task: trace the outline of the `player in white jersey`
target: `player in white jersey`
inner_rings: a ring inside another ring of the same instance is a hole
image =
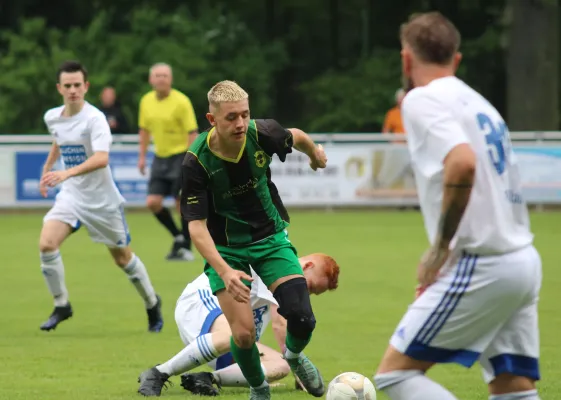
[[[146,396],[159,396],[169,378],[191,370],[205,363],[216,371],[211,373],[205,372],[181,375],[182,386],[193,394],[217,396],[218,392],[214,385],[221,387],[237,386],[250,387],[229,351],[232,332],[216,298],[212,293],[208,277],[203,273],[187,286],[177,301],[175,317],[181,339],[186,347],[168,361],[145,371],[139,377],[140,386],[138,392]],[[250,301],[256,327],[256,342],[260,339],[270,321],[276,341],[281,349],[284,347],[286,334],[286,320],[277,312],[278,304],[272,294],[252,269],[253,282],[251,286]],[[309,292],[318,295],[328,290],[335,290],[338,285],[339,267],[333,258],[317,253],[299,258],[307,283]],[[282,354],[258,342],[258,347],[265,376],[269,383],[283,378],[291,372],[287,362],[282,358]]]
[[[431,247],[421,259],[417,274],[424,291],[409,308],[397,327],[374,378],[377,386],[393,400],[440,400],[457,399],[454,395],[424,375],[434,364],[455,363],[469,367],[479,360],[491,400],[534,400],[539,399],[535,384],[539,377],[539,339],[537,306],[542,274],[540,257],[534,247],[527,209],[521,191],[521,183],[506,124],[495,108],[479,94],[454,76],[461,57],[459,53],[460,35],[452,23],[437,12],[414,16],[401,30],[403,72],[411,89],[403,101],[403,118],[425,226]]]
[[[59,67],[57,88],[64,101],[64,105],[48,110],[44,117],[45,123],[54,140],[45,164],[40,184],[41,193],[46,196],[48,188],[62,184],[53,206],[45,216],[39,242],[42,274],[54,299],[55,308],[47,321],[40,326],[42,330],[48,331],[56,328],[59,323],[71,317],[73,313],[64,279],[64,267],[59,249],[67,237],[82,225],[86,227],[92,240],[106,245],[115,262],[126,274],[144,301],[148,316],[149,331],[158,332],[163,328],[160,297],[154,291],[144,264],[132,251],[129,245],[130,237],[123,210],[124,199],[113,181],[109,163],[109,155],[112,139],[110,129],[104,114],[83,99],[89,87],[86,70],[79,62],[67,61]],[[59,171],[50,171],[61,156],[65,169]]]

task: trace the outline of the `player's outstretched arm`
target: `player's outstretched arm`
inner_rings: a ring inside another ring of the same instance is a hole
[[[292,133],[293,139],[293,147],[297,150],[307,155],[310,159],[310,165],[312,169],[317,170],[317,168],[325,168],[327,160],[325,153],[321,145],[316,145],[310,136],[300,129],[294,128],[287,129]]]
[[[281,162],[285,161],[288,154],[291,153],[293,148],[307,155],[310,159],[310,166],[315,170],[318,168],[325,168],[327,159],[321,145],[317,146],[311,138],[311,137],[301,130],[296,128],[287,129],[280,125],[276,120],[269,119],[256,120],[258,135],[258,140],[259,144],[271,158],[275,153]]]

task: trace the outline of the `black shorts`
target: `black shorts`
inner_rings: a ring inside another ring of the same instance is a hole
[[[155,156],[151,167],[151,172],[148,187],[148,195],[160,195],[164,197],[179,197],[182,181],[181,183],[182,164],[185,157],[186,153],[180,153],[164,158]]]

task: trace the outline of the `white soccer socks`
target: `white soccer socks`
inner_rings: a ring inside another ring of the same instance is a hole
[[[250,386],[243,374],[238,364],[233,364],[227,367],[213,372],[215,378],[221,387],[248,387]],[[262,369],[264,374],[268,379],[267,372],[263,364],[261,364]]]
[[[163,364],[156,366],[159,371],[168,375],[171,376],[177,375],[202,365],[213,360],[218,357],[218,355],[212,341],[212,334],[209,333],[198,337],[191,343],[181,351],[169,360]]]
[[[129,279],[145,302],[146,308],[149,309],[153,308],[157,303],[157,298],[149,277],[145,266],[140,259],[133,253],[130,261],[123,269],[128,276]]]
[[[68,297],[68,292],[65,283],[65,278],[64,267],[60,253],[57,249],[56,251],[44,252],[40,252],[41,266],[41,270],[49,290],[54,300],[55,307],[62,307],[67,305],[69,300]]]
[[[457,398],[447,390],[435,382],[426,377],[420,370],[406,370],[404,371],[394,371],[375,375],[374,380],[377,390],[383,391],[391,400],[457,400]]]
[[[493,395],[489,396],[489,400],[540,400],[537,390],[532,390],[528,391],[520,392],[498,395]]]

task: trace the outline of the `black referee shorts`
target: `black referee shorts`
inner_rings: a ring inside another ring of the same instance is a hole
[[[166,157],[161,157],[155,156],[152,164],[150,178],[148,184],[148,195],[159,195],[165,197],[171,196],[177,198],[180,192],[182,183],[181,178],[182,164],[186,154],[185,152]]]

